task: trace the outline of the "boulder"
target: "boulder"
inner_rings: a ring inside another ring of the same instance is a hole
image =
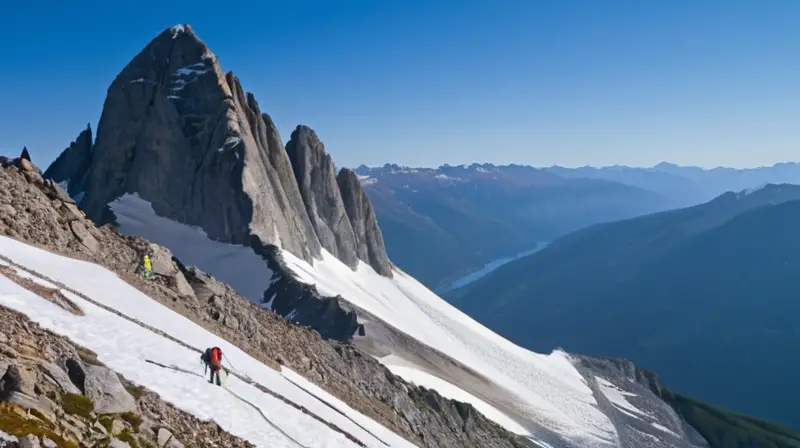
[[[7,217],[11,218],[17,215],[17,210],[10,204],[0,204],[0,216]]]
[[[38,172],[38,169],[34,170],[27,170],[23,172],[26,179],[29,183],[40,184],[44,183],[44,179],[42,177]]]
[[[48,196],[54,199],[57,199],[63,202],[68,203],[75,204],[75,200],[70,197],[68,193],[63,190],[56,182],[49,178],[44,182],[48,188]]]
[[[13,404],[25,409],[34,409],[40,412],[47,419],[52,421],[56,419],[54,412],[53,405],[46,398],[33,395],[29,395],[22,392],[11,392],[6,400],[8,403]]]
[[[59,208],[62,216],[69,221],[79,220],[83,219],[83,214],[74,203],[62,202]]]
[[[110,443],[109,442],[108,448],[131,448],[129,444],[120,440],[116,438],[113,438]]]
[[[173,276],[178,270],[172,259],[173,257],[172,253],[167,248],[151,243],[150,248],[151,253],[149,255],[152,266],[152,272],[155,274],[167,277]]]
[[[112,427],[111,432],[112,435],[116,436],[122,433],[126,428],[126,427],[125,423],[120,420],[116,419],[114,419],[112,423]]]
[[[35,436],[30,434],[24,437],[19,440],[19,444],[20,448],[40,448],[41,446],[39,439]]]
[[[73,384],[66,372],[56,365],[48,362],[41,362],[40,366],[44,373],[51,379],[65,392],[75,394],[81,394],[80,390]]]
[[[18,163],[20,168],[23,172],[33,172],[38,173],[38,169],[33,163],[28,160],[24,158],[20,158]]]
[[[0,378],[0,401],[9,396],[13,393],[18,392],[33,396],[36,382],[36,373],[26,367],[21,368],[15,365],[11,364],[7,368],[2,378]]]
[[[116,373],[102,366],[89,366],[84,368],[85,375],[84,386],[86,396],[92,400],[94,404],[94,411],[99,414],[108,414],[132,412],[137,410],[135,399],[129,394],[120,381]]]
[[[72,231],[81,243],[84,246],[92,252],[97,252],[99,248],[99,244],[95,237],[91,235],[85,226],[81,221],[76,220],[70,222],[70,227]]]
[[[184,445],[176,439],[175,439],[173,434],[166,428],[163,427],[158,430],[157,440],[157,444],[158,448],[184,448]]]

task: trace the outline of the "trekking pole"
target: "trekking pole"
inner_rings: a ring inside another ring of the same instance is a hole
[[[250,379],[249,375],[241,373],[238,372],[238,368],[237,370],[234,365],[230,362],[230,358],[226,358],[227,363],[230,365],[232,371],[236,374],[240,376],[246,377],[246,378]]]

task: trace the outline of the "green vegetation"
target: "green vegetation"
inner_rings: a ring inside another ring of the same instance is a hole
[[[1,402],[0,407],[0,429],[8,434],[18,437],[24,437],[30,434],[39,437],[45,437],[56,443],[58,447],[69,448],[78,448],[78,445],[71,441],[64,439],[53,432],[52,427],[48,422],[25,418],[23,415],[26,412],[21,408]]]
[[[800,448],[800,432],[772,423],[745,415],[734,413],[670,391],[662,386],[662,398],[668,403],[694,428],[706,439],[711,448]]]
[[[120,440],[127,443],[132,448],[139,448],[139,444],[136,438],[135,438],[127,428],[121,432],[117,437]]]
[[[106,429],[107,433],[111,434],[112,432],[113,426],[114,416],[109,414],[104,414],[99,417],[98,422]]]
[[[131,385],[126,385],[125,388],[128,392],[130,395],[134,397],[134,399],[138,401],[142,396],[146,394],[146,390],[145,388],[141,386]]]
[[[65,412],[69,414],[76,415],[90,420],[94,407],[93,402],[87,397],[77,394],[66,393],[62,395],[62,406]]]
[[[135,432],[138,432],[142,421],[141,417],[136,414],[132,412],[124,412],[126,413],[120,414],[120,418],[128,423],[133,427]]]
[[[49,421],[49,420],[43,413],[36,409],[30,409],[30,412],[32,415],[40,420],[45,421]]]

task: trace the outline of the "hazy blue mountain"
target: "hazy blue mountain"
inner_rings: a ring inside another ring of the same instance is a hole
[[[433,288],[439,288],[499,258],[512,256],[584,226],[631,217],[668,208],[670,204],[661,196],[649,191],[615,182],[593,179],[569,179],[531,167],[518,165],[502,166],[472,164],[468,166],[443,166],[436,169],[412,168],[389,165],[376,168],[360,167],[356,169],[367,195],[371,200],[383,233],[388,253],[395,264]]]
[[[540,252],[509,263],[458,292],[453,303],[486,325],[526,348],[543,351],[557,347],[588,354],[622,356],[656,371],[673,387],[697,397],[739,411],[800,427],[800,407],[786,397],[796,389],[793,372],[800,368],[800,332],[797,325],[800,308],[800,187],[791,185],[769,185],[759,190],[725,194],[702,205],[589,227],[556,240]]]
[[[583,178],[608,180],[642,188],[659,193],[673,202],[682,206],[694,205],[711,199],[727,191],[738,191],[750,188],[754,188],[770,183],[787,183],[800,184],[800,163],[780,163],[770,166],[745,169],[738,169],[721,167],[708,169],[691,166],[679,166],[665,161],[653,167],[645,168],[621,166],[568,168],[556,166],[546,168],[542,170],[567,178]]]

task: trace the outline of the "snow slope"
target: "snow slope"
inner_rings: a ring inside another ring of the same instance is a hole
[[[102,362],[127,378],[156,392],[165,400],[201,419],[212,419],[229,432],[263,447],[353,447],[358,445],[318,420],[230,375],[227,387],[230,391],[209,385],[203,375],[198,353],[64,290],[64,294],[84,311],[85,316],[75,316],[0,275],[0,304],[23,313],[42,326],[94,351]],[[311,395],[288,380],[303,381],[295,372],[275,372],[227,342],[146,296],[120,279],[113,273],[93,264],[58,256],[6,237],[0,237],[0,254],[27,269],[16,271],[27,277],[45,276],[129,317],[134,318],[194,347],[220,346],[236,370],[342,429],[370,447],[410,447],[414,446],[372,420],[325,394]],[[195,372],[197,376],[158,367],[146,362],[147,359]],[[341,413],[319,401],[324,400]],[[237,395],[251,403],[242,402]],[[274,428],[264,416],[274,423]]]
[[[463,402],[471,403],[475,408],[485,416],[511,431],[521,435],[531,435],[529,431],[518,423],[504,414],[493,406],[469,393],[446,381],[415,368],[402,365],[405,362],[396,363],[396,357],[391,355],[381,360],[393,373],[401,377],[414,384],[435,390],[441,395],[447,398]]]
[[[649,417],[650,415],[636,407],[628,401],[626,397],[634,397],[638,395],[624,391],[616,386],[612,383],[600,377],[595,376],[596,381],[600,387],[603,394],[617,409],[629,416],[636,418]]]
[[[520,400],[518,406],[529,419],[550,428],[563,435],[588,445],[614,445],[618,436],[610,420],[596,407],[597,403],[590,388],[564,352],[556,351],[549,355],[537,354],[513,344],[475,321],[437,296],[423,285],[403,272],[396,270],[392,279],[381,276],[365,263],[360,263],[355,272],[323,250],[323,259],[315,262],[313,266],[283,250],[284,259],[301,281],[316,285],[319,291],[327,296],[339,294],[347,300],[418,340],[452,357],[510,391]],[[420,385],[435,389],[442,386],[441,379],[401,369],[399,375]],[[499,417],[496,422],[513,431],[524,434],[519,428],[525,421],[513,426]],[[465,400],[478,407],[486,404],[476,400],[470,401],[466,391],[461,391]]]
[[[206,272],[211,273],[218,279],[230,285],[240,294],[253,300],[261,301],[263,293],[271,284],[272,274],[263,259],[247,247],[212,241],[202,229],[179,223],[156,215],[150,203],[142,199],[135,193],[124,195],[109,205],[115,215],[120,233],[138,236],[166,247],[184,264],[196,266]]]
[[[475,321],[439,297],[413,278],[398,270],[391,279],[379,275],[367,264],[360,262],[355,272],[323,249],[322,260],[315,260],[313,266],[284,250],[282,254],[287,264],[302,282],[316,285],[321,294],[334,296],[339,294],[347,300],[421,342],[448,355],[509,391],[518,399],[516,406],[525,419],[513,425],[500,411],[486,415],[511,431],[526,435],[530,432],[526,427],[527,420],[546,427],[584,446],[610,446],[616,443],[618,436],[612,423],[598,408],[593,393],[566,353],[559,351],[546,355],[531,352],[508,341]],[[110,204],[122,233],[140,236],[170,249],[183,263],[196,265],[228,283],[242,294],[259,302],[271,279],[264,262],[249,249],[212,240],[200,229],[157,216],[149,203],[134,194],[126,194]],[[419,385],[434,389],[443,386],[442,379],[401,370],[400,376]],[[445,386],[452,396],[457,395],[479,408],[488,405],[464,389],[457,393]]]

